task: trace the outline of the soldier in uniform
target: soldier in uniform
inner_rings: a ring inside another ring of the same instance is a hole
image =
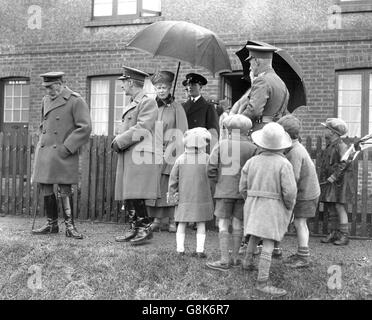
[[[210,132],[212,136],[211,147],[218,141],[219,131],[219,118],[216,109],[212,104],[207,102],[205,98],[201,94],[202,89],[207,83],[207,79],[201,75],[193,73],[186,74],[186,79],[181,83],[185,86],[189,94],[189,98],[183,105],[187,117],[189,130],[196,127],[202,127],[206,128]]]
[[[63,72],[51,72],[40,75],[43,79],[42,85],[46,88],[47,94],[42,101],[42,120],[40,126],[41,134],[36,148],[34,166],[32,181],[39,183],[41,192],[44,198],[44,203],[47,219],[47,223],[42,227],[33,231],[34,234],[59,233],[58,220],[58,209],[57,200],[53,188],[53,184],[58,184],[60,194],[66,229],[66,236],[78,239],[82,239],[83,235],[77,231],[74,225],[70,202],[71,189],[71,185],[78,183],[79,171],[79,157],[78,152],[79,148],[89,141],[89,137],[91,132],[91,120],[88,106],[82,97],[77,93],[72,91],[67,87],[63,85]]]
[[[125,200],[125,207],[129,211],[131,227],[123,236],[118,236],[115,240],[119,242],[128,241],[132,244],[141,244],[152,238],[152,233],[146,210],[145,200],[155,200],[160,197],[160,186],[159,175],[157,174],[158,162],[154,157],[159,156],[161,161],[162,155],[162,150],[157,151],[154,145],[155,135],[155,125],[158,115],[158,107],[156,101],[146,95],[143,91],[144,81],[148,74],[139,70],[128,67],[124,67],[124,74],[118,79],[122,81],[122,87],[126,94],[131,96],[131,103],[125,107],[123,112],[121,133],[116,136],[112,143],[112,147],[118,154],[115,188],[115,200]]]
[[[275,72],[272,67],[272,55],[276,48],[251,45],[247,45],[250,54],[247,59],[250,63],[250,68],[254,78],[251,89],[246,100],[246,107],[240,108],[239,112],[249,117],[253,123],[253,131],[260,129],[267,123],[274,121],[276,121],[286,113],[289,97],[288,89],[283,81]]]

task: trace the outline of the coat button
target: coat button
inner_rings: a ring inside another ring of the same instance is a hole
[[[44,116],[44,120],[47,120],[47,116]]]
[[[54,134],[57,134],[57,131],[54,131]]]
[[[46,130],[42,130],[44,131],[41,133],[46,134]]]
[[[43,146],[45,145],[41,145],[41,148],[45,147]]]
[[[53,148],[57,148],[57,145],[53,145]]]
[[[60,120],[60,117],[58,116],[57,115],[56,120]]]

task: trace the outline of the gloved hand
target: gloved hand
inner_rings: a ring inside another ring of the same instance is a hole
[[[115,152],[119,153],[121,150],[118,145],[115,139],[114,139],[111,144],[111,147]]]

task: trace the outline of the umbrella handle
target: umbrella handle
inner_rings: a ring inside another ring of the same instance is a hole
[[[177,70],[174,83],[173,93],[172,95],[174,99],[175,97],[175,92],[178,76],[181,62],[179,60]]]

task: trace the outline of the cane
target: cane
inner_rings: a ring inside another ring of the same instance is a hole
[[[36,185],[35,183],[36,193],[36,201],[33,214],[33,220],[31,232],[35,229],[34,228],[36,217],[38,204],[39,202],[40,190],[37,183]]]

